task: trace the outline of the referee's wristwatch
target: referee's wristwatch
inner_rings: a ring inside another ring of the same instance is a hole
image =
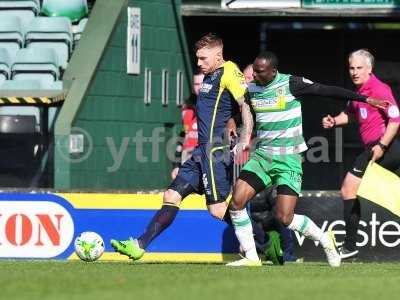
[[[377,145],[379,145],[382,150],[385,151],[388,149],[388,146],[379,141]]]

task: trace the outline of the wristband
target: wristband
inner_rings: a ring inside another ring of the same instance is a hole
[[[384,152],[385,151],[388,149],[388,146],[379,141],[378,144]]]

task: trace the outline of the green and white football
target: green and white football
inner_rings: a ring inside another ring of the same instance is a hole
[[[91,262],[95,261],[100,258],[104,251],[104,243],[102,237],[96,233],[87,231],[88,232],[83,232],[78,236],[76,238],[74,244],[75,248],[75,252],[80,259],[87,262]]]

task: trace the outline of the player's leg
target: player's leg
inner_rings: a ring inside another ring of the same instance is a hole
[[[346,175],[341,188],[341,194],[343,201],[343,215],[345,223],[345,228],[346,234],[343,246],[339,248],[342,259],[352,258],[357,256],[358,252],[356,244],[357,242],[357,235],[359,224],[361,217],[361,211],[360,202],[357,196],[357,191],[359,186],[361,182],[361,178],[354,175],[354,173],[348,172]]]
[[[229,212],[235,232],[236,236],[245,255],[244,259],[228,264],[230,266],[240,266],[244,265],[248,266],[255,265],[261,265],[257,252],[253,234],[252,224],[246,208],[246,204],[256,193],[255,189],[245,181],[239,178],[234,187],[233,198],[229,206]]]
[[[294,211],[297,201],[298,196],[298,192],[294,191],[292,188],[285,184],[286,185],[278,185],[277,208],[277,218],[279,221],[290,229],[298,232],[311,240],[320,242],[326,254],[329,264],[334,267],[340,266],[340,256],[337,251],[334,238],[330,232],[325,233],[308,217],[304,215],[295,214]]]
[[[164,192],[163,197],[163,202],[162,206],[158,212],[154,216],[148,225],[144,233],[137,239],[139,245],[142,249],[146,249],[149,244],[153,240],[167,228],[174,220],[179,210],[180,202],[181,204],[182,199],[194,191],[194,190],[189,183],[178,180],[174,180],[173,184]]]
[[[368,165],[371,155],[370,149],[368,149],[361,153],[356,159],[351,169],[346,175],[341,187],[341,195],[343,202],[343,218],[344,216],[346,234],[343,246],[339,249],[342,259],[352,258],[357,256],[358,252],[356,245],[357,241],[357,235],[361,213],[360,201],[357,197],[357,191],[361,183],[361,179]]]
[[[289,155],[275,156],[273,159],[271,172],[274,183],[278,184],[277,191],[277,199],[276,210],[277,218],[279,221],[290,229],[298,232],[311,240],[320,242],[326,254],[329,264],[334,267],[340,266],[341,259],[336,247],[335,237],[329,232],[324,233],[310,218],[304,215],[295,214],[294,211],[301,188],[302,180],[302,157],[298,154]]]
[[[340,249],[341,256],[343,259],[356,257],[359,252],[356,245],[357,241],[357,235],[359,224],[361,217],[361,208],[359,199],[357,197],[357,191],[361,183],[362,178],[372,155],[370,149],[368,149],[360,154],[356,159],[352,169],[347,174],[342,185],[341,191],[343,202],[343,208],[344,218],[346,225],[346,235],[344,244]],[[378,164],[386,169],[394,172],[400,176],[400,142],[397,137],[389,146],[381,159],[377,161]]]
[[[231,192],[232,180],[232,163],[231,154],[228,147],[217,147],[212,149],[207,157],[209,159],[203,159],[201,163],[203,175],[202,176],[206,199],[207,207],[210,213],[213,217],[225,222],[229,225],[235,228],[233,220],[228,210],[228,203],[226,200]],[[246,265],[260,265],[260,262],[257,257],[255,263],[251,261]],[[265,235],[264,231],[262,234]]]
[[[182,165],[177,176],[164,193],[163,198],[163,204],[159,211],[154,216],[148,225],[144,233],[139,238],[119,241],[120,240],[111,240],[111,245],[116,251],[135,260],[141,259],[148,245],[159,235],[166,229],[167,229],[174,220],[179,210],[179,206],[181,202],[185,197],[193,192],[196,192],[199,185],[199,169],[196,165],[195,161],[190,159]]]
[[[200,163],[202,171],[202,178],[206,201],[208,210],[211,216],[226,223],[231,226],[232,224],[228,210],[228,201],[226,201],[231,191],[233,170],[233,161],[228,147],[222,146],[213,148],[208,152],[203,153],[203,158]]]
[[[248,214],[246,207],[247,202],[257,194],[271,184],[271,180],[267,174],[265,168],[269,168],[266,163],[260,155],[257,152],[252,155],[251,159],[247,162],[240,173],[239,178],[234,185],[233,198],[229,205],[229,212],[235,232],[235,234],[239,241],[241,247],[245,254],[245,258],[227,265],[236,266],[256,264],[259,260],[253,235],[253,230],[251,220]]]
[[[265,253],[271,242],[270,238],[271,232],[276,229],[272,224],[275,218],[272,212],[272,207],[275,206],[275,202],[276,194],[274,197],[273,193],[274,187],[270,187],[265,189],[258,193],[252,198],[247,206],[252,222],[253,231],[257,249],[258,253]],[[279,233],[278,236],[279,245],[281,244],[279,238]]]

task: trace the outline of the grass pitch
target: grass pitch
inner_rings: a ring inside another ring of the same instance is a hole
[[[283,266],[264,266],[260,268],[228,268],[223,265],[209,264],[135,264],[127,262],[104,262],[86,263],[79,261],[52,261],[0,260],[0,278],[1,288],[0,299],[82,299],[86,300],[113,299],[163,299],[167,300],[184,299],[247,299],[289,299],[293,300],[314,299],[322,300],[327,299],[363,299],[398,299],[400,292],[400,263],[362,263],[344,264],[338,269],[331,269],[324,263],[287,264]]]

